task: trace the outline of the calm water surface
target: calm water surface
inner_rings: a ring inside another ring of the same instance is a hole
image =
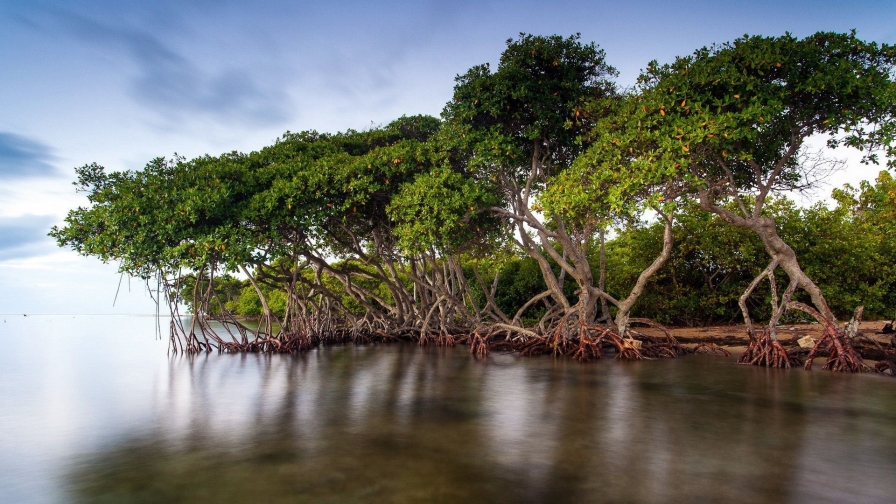
[[[168,503],[285,502],[448,502],[891,502],[896,492],[896,380],[878,376],[760,369],[735,365],[732,360],[701,356],[641,363],[606,361],[583,364],[574,361],[497,355],[478,362],[465,349],[419,348],[414,345],[344,346],[319,349],[303,356],[213,355],[191,358],[166,358],[166,342],[154,339],[155,319],[147,317],[31,316],[6,317],[0,331],[0,502],[164,502]]]

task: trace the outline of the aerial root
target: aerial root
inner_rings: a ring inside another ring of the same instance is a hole
[[[295,333],[297,334],[285,334],[275,337],[262,337],[243,343],[233,341],[229,342],[221,340],[217,344],[218,351],[222,353],[252,352],[269,353],[299,353],[307,351],[317,346],[320,342],[308,334]]]
[[[365,345],[363,344],[368,344],[372,342],[370,335],[368,333],[361,331],[357,331],[352,334],[352,341],[356,344]]]
[[[522,356],[549,355],[570,357],[581,362],[604,358],[608,350],[614,352],[617,359],[636,360],[677,357],[690,351],[678,343],[665,328],[648,320],[634,319],[635,323],[643,324],[660,329],[666,336],[651,336],[630,329],[622,337],[614,327],[601,324],[590,325],[577,321],[575,317],[567,317],[553,323],[543,335],[528,329],[501,324],[481,326],[472,331],[459,328],[426,329],[406,327],[394,330],[374,326],[337,329],[331,328],[322,332],[299,330],[285,330],[275,335],[241,331],[242,341],[234,337],[232,341],[226,341],[214,335],[203,334],[207,341],[194,335],[184,335],[171,339],[182,348],[178,353],[195,354],[215,350],[221,353],[304,353],[319,346],[351,342],[359,345],[382,342],[412,341],[422,346],[435,345],[443,347],[467,344],[471,355],[483,357],[496,350],[517,352]],[[718,354],[726,351],[718,348],[711,353]]]
[[[641,360],[649,357],[642,352],[643,341],[634,339],[630,337],[624,338],[611,329],[603,329],[598,326],[590,326],[589,329],[596,330],[601,330],[602,334],[598,337],[597,341],[608,343],[616,349],[616,359],[633,360]]]

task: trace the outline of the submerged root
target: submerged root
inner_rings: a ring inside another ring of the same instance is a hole
[[[793,366],[798,366],[800,363],[798,358],[788,353],[777,339],[773,339],[770,335],[767,328],[758,338],[751,335],[749,344],[747,349],[739,358],[738,363],[745,364],[769,367],[785,368],[788,369]]]

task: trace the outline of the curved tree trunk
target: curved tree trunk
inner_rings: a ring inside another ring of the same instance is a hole
[[[836,324],[836,318],[832,312],[820,289],[805,273],[801,268],[793,249],[781,239],[777,232],[775,221],[767,216],[750,219],[746,219],[748,224],[747,228],[755,232],[762,241],[770,257],[777,262],[779,267],[784,270],[791,282],[795,282],[795,288],[805,290],[809,295],[813,304],[822,316]]]
[[[671,255],[672,248],[674,243],[673,236],[673,221],[671,215],[663,215],[664,223],[663,246],[660,253],[651,264],[650,266],[641,272],[635,284],[627,297],[615,303],[618,309],[614,320],[619,336],[625,336],[628,329],[630,312],[632,308],[644,290],[650,278],[665,265]]]
[[[739,303],[748,324],[748,330],[752,330],[745,302],[745,298],[764,276],[768,276],[772,287],[773,309],[767,330],[760,337],[750,333],[751,345],[742,357],[741,362],[777,367],[789,367],[791,359],[787,356],[777,338],[776,331],[777,322],[786,310],[792,308],[802,309],[803,304],[790,301],[792,296],[799,289],[809,294],[814,310],[810,311],[825,328],[825,332],[810,355],[814,355],[823,345],[831,345],[835,350],[824,368],[842,371],[856,372],[868,369],[842,329],[837,326],[837,321],[819,287],[808,277],[799,264],[795,251],[778,234],[774,219],[758,215],[759,207],[750,215],[743,217],[712,203],[705,192],[700,195],[701,207],[717,215],[730,224],[753,231],[761,240],[772,261],[768,268],[754,281]],[[789,283],[782,299],[778,301],[774,277],[775,267],[779,267],[788,275]],[[807,366],[811,366],[812,360],[808,359]]]

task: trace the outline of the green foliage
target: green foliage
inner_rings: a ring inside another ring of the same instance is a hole
[[[222,275],[216,277],[213,282],[213,287],[215,295],[209,300],[208,311],[208,315],[222,315],[221,306],[226,305],[239,297],[244,286],[244,282],[230,275]],[[196,308],[193,306],[194,292],[199,296],[208,289],[209,282],[206,276],[196,285],[196,275],[190,275],[181,279],[180,297],[188,307],[190,311],[195,313]]]
[[[469,141],[477,152],[510,165],[524,163],[530,158],[534,142],[548,141],[554,164],[568,165],[577,153],[577,137],[590,129],[593,123],[585,113],[588,101],[614,93],[615,87],[605,78],[616,74],[616,70],[604,61],[604,52],[594,44],[581,44],[578,34],[565,39],[559,36],[544,37],[522,34],[517,41],[509,39],[496,72],[492,73],[488,64],[474,67],[457,79],[453,101],[446,106],[444,114],[447,120],[467,126],[461,135],[472,135]]]
[[[442,167],[419,175],[412,182],[405,184],[388,208],[389,215],[396,221],[395,232],[401,247],[412,252],[421,252],[434,248],[444,252],[467,250],[475,246],[484,248],[498,237],[500,230],[496,218],[482,210],[498,203],[496,196],[489,188],[446,167]]]
[[[565,39],[559,36],[544,37],[521,34],[518,40],[509,40],[496,71],[492,72],[487,64],[474,67],[465,74],[457,77],[453,100],[446,105],[443,115],[447,123],[445,144],[453,154],[453,163],[464,165],[472,177],[499,187],[505,198],[512,185],[523,185],[533,169],[538,173],[531,190],[536,191],[546,183],[547,177],[569,166],[581,150],[580,137],[595,125],[588,108],[591,101],[615,95],[615,87],[608,78],[616,75],[616,70],[604,61],[604,52],[594,44],[582,44],[577,35]],[[540,168],[533,168],[533,163],[540,164]]]
[[[896,293],[896,251],[891,244],[895,225],[886,215],[896,211],[896,184],[888,173],[882,172],[875,186],[864,182],[860,191],[848,187],[834,192],[838,205],[832,210],[820,204],[801,209],[787,199],[777,198],[766,205],[766,214],[777,222],[780,235],[794,248],[804,269],[824,291],[832,310],[840,317],[848,317],[856,306],[865,305],[868,319],[891,317],[894,309],[893,300]],[[729,225],[719,217],[703,211],[694,203],[682,207],[675,224],[676,245],[667,266],[656,275],[637,306],[638,313],[666,323],[692,325],[739,322],[742,318],[736,301],[749,283],[769,263],[761,242],[751,231]],[[607,245],[608,289],[612,295],[625,291],[641,270],[653,260],[661,244],[662,225],[655,223],[622,229]],[[770,292],[765,281],[750,300],[751,312],[758,318],[770,316]],[[779,290],[786,284],[786,279],[778,278]]]
[[[366,236],[375,228],[391,225],[385,209],[399,187],[425,169],[430,154],[423,141],[437,129],[438,121],[432,117],[403,118],[381,129],[330,135],[308,132],[297,134],[287,133],[272,146],[250,154],[231,153],[216,157],[153,159],[143,171],[107,173],[95,164],[78,168],[78,188],[87,192],[90,206],[70,211],[64,227],[50,231],[61,246],[69,246],[81,254],[97,256],[104,261],[120,261],[122,271],[147,278],[159,271],[170,273],[183,268],[194,272],[215,264],[234,271],[239,265],[263,263],[295,252],[297,248],[313,246],[341,254],[352,240],[350,234]]]
[[[256,291],[251,285],[244,285],[239,292],[239,296],[225,304],[225,308],[236,316],[252,319],[260,318],[263,314],[263,307]],[[283,291],[276,289],[266,289],[262,289],[269,307],[272,313],[281,318],[284,316],[286,309],[286,296]]]
[[[716,215],[703,211],[694,202],[688,202],[677,212],[673,231],[675,242],[669,262],[651,281],[647,290],[639,300],[636,309],[639,314],[665,323],[695,325],[739,322],[742,317],[737,303],[740,296],[750,282],[767,264],[768,260],[760,240],[748,230],[731,226]],[[663,226],[659,223],[635,225],[619,230],[618,235],[607,243],[608,289],[612,294],[626,291],[637,276],[658,255],[662,240]],[[750,300],[751,312],[760,317],[767,316],[767,296],[762,289]],[[776,219],[785,219],[795,208],[789,203],[781,205],[776,203],[767,208]]]
[[[729,190],[759,189],[758,184],[778,170],[772,183],[784,188],[799,181],[799,167],[795,155],[805,138],[817,134],[828,136],[830,146],[844,144],[865,151],[865,161],[877,162],[875,147],[883,143],[892,162],[892,139],[896,106],[893,78],[896,53],[891,45],[864,42],[852,34],[821,33],[801,39],[788,35],[777,37],[746,36],[733,42],[701,49],[668,65],[650,64],[640,79],[640,112],[631,120],[643,123],[651,134],[656,148],[648,154],[664,169],[674,167],[693,184],[713,186],[723,182],[730,185]]]

